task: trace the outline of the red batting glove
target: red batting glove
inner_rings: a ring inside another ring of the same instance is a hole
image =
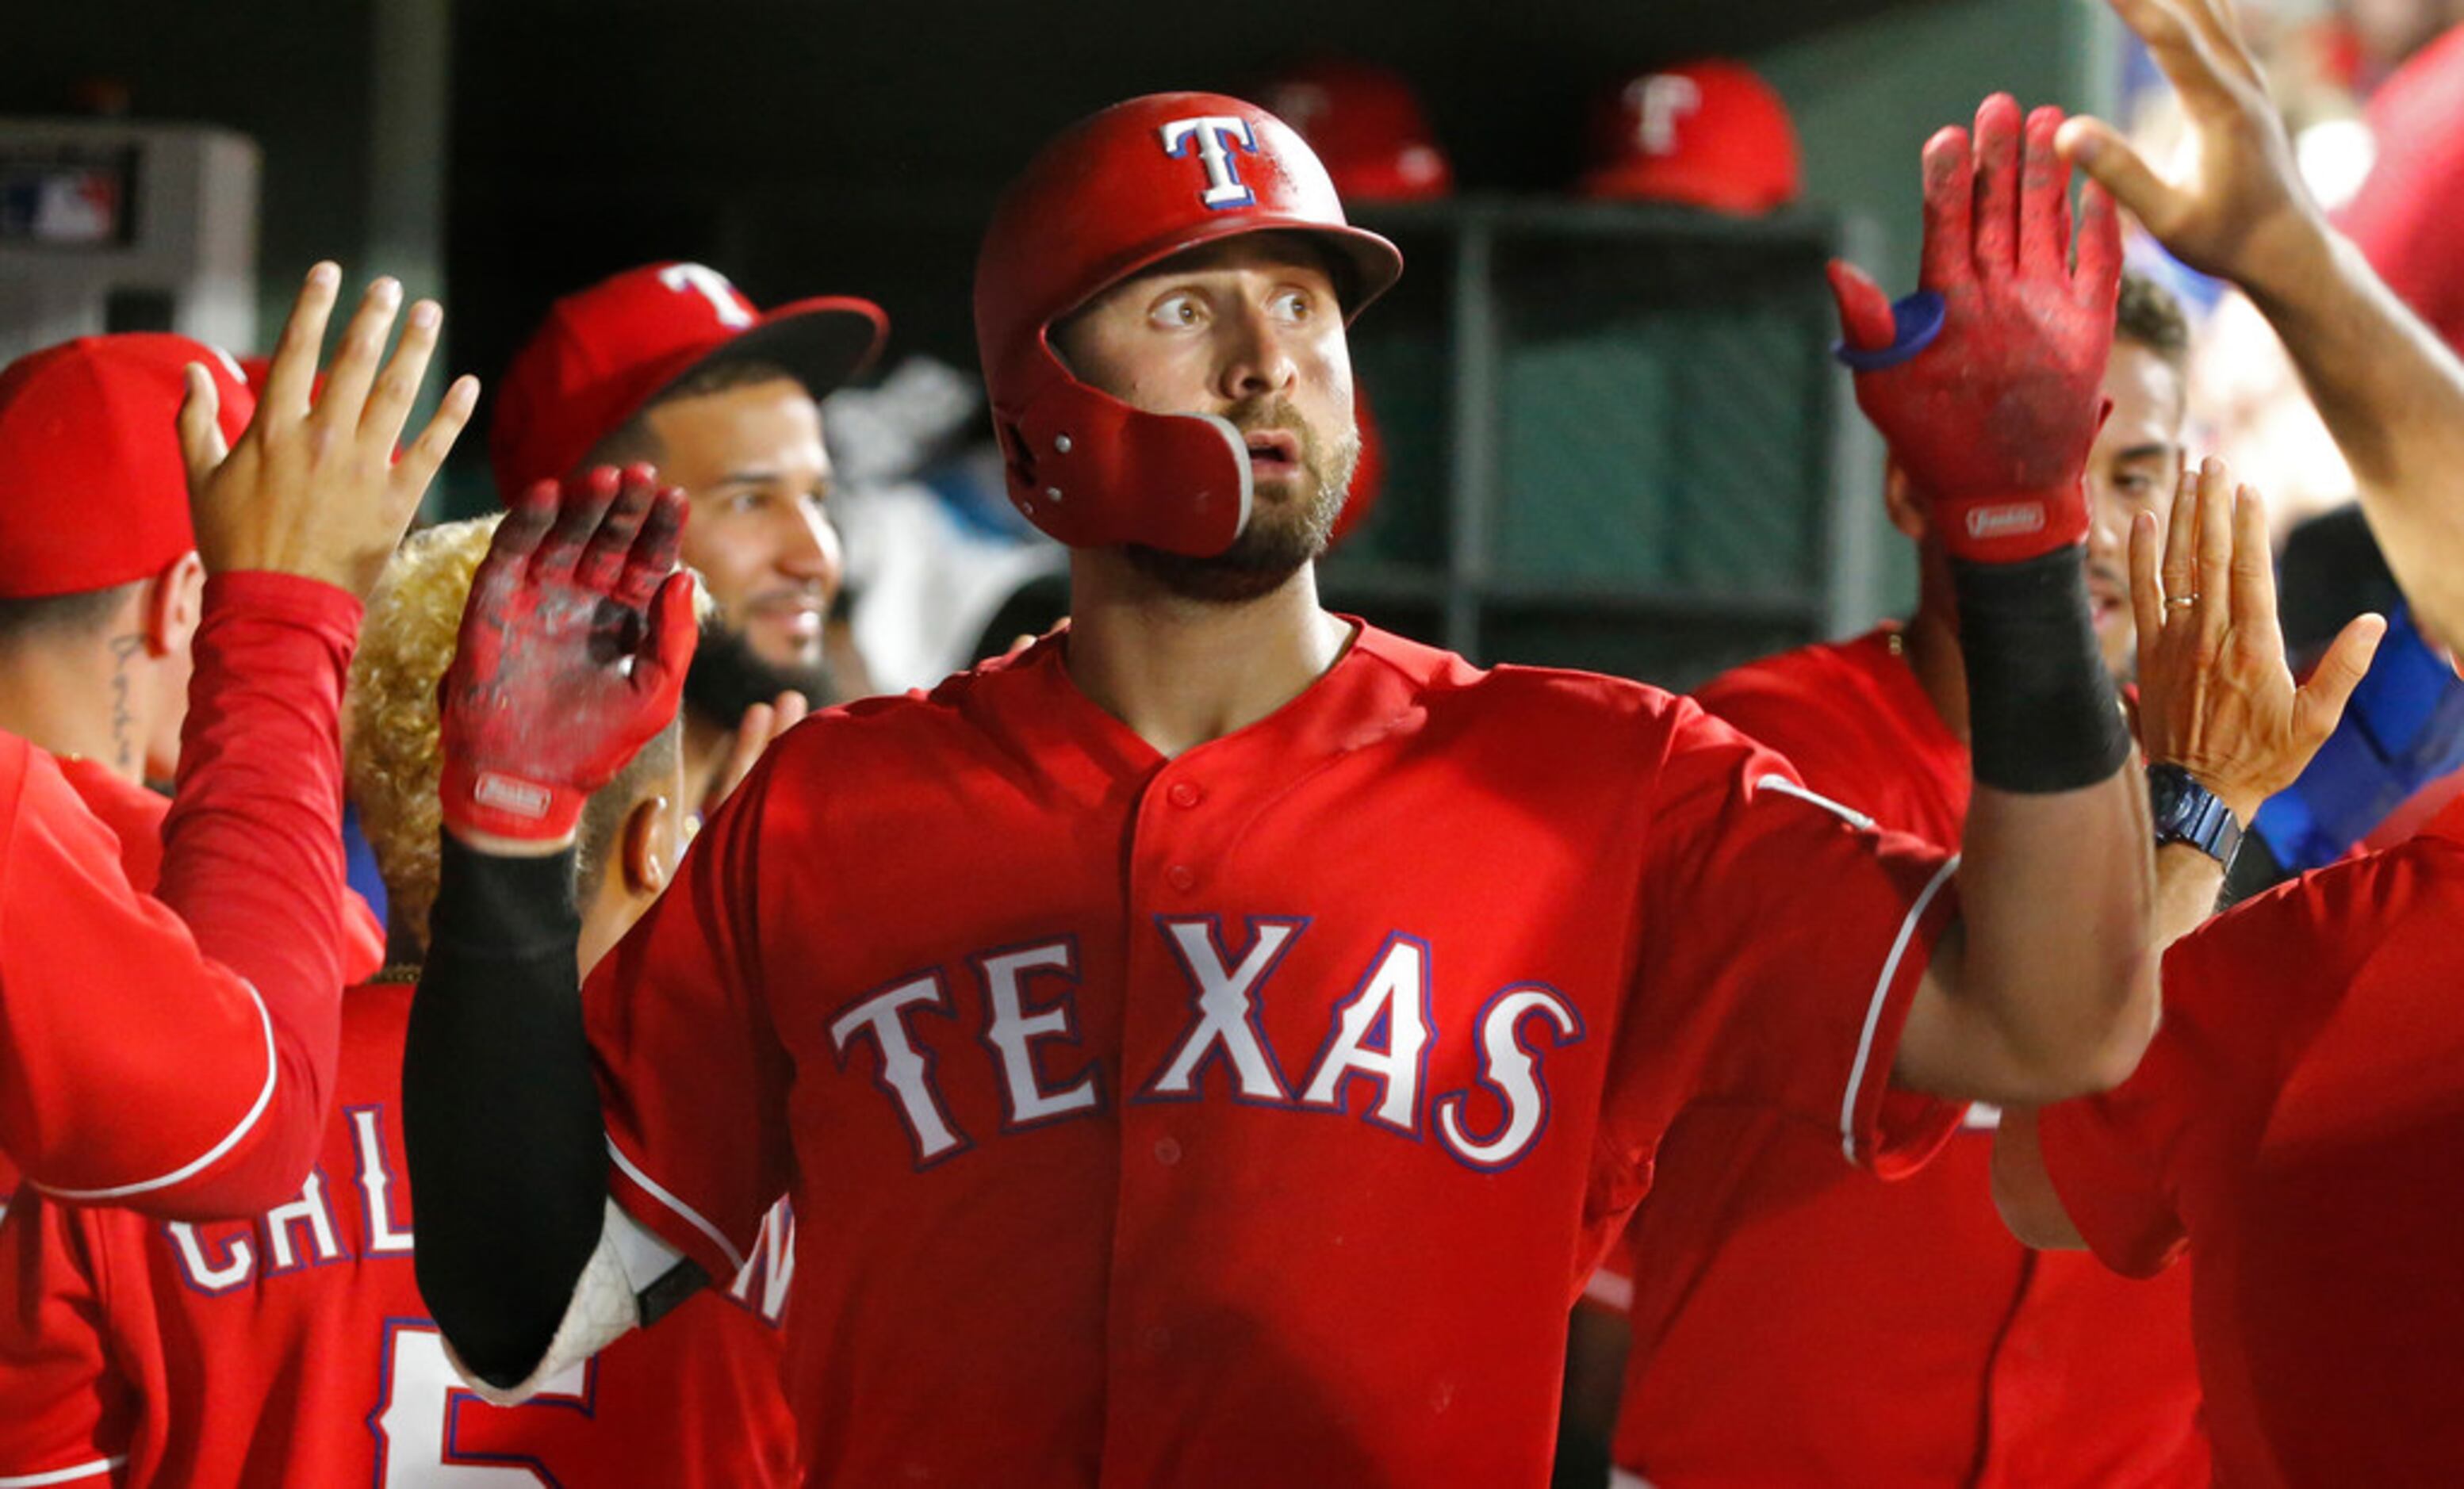
[[[2061,111],[2039,107],[2022,122],[2015,100],[1998,93],[1983,102],[1976,116],[1973,163],[1969,134],[1952,125],[1936,134],[1924,150],[1925,219],[1920,293],[1893,308],[1869,277],[1842,261],[1829,267],[1843,329],[1841,359],[1855,368],[1858,404],[1884,436],[1910,481],[1928,497],[1936,529],[1953,558],[1979,563],[2015,563],[2085,540],[2089,526],[2083,470],[2106,406],[2101,391],[2112,337],[2122,258],[2117,217],[2109,195],[2091,183],[2081,198],[2074,268],[2068,166],[2053,150]]]
[[[697,634],[690,577],[675,567],[686,505],[680,489],[660,489],[649,467],[637,465],[620,472],[604,467],[564,484],[541,481],[513,506],[473,580],[451,665],[440,684],[443,818],[449,828],[537,843],[568,836],[589,796],[608,782],[675,714]]]

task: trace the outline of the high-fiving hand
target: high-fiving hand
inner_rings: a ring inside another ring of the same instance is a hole
[[[2056,142],[2061,154],[2112,193],[2167,250],[2192,267],[2261,294],[2311,261],[2327,231],[2323,217],[2301,183],[2289,139],[2256,63],[2237,32],[2229,0],[2109,0],[2119,16],[2141,39],[2180,98],[2189,140],[2175,176],[2159,174],[2110,124],[2085,116],[2063,123]]]
[[[681,490],[660,487],[650,468],[637,465],[621,472],[605,467],[563,483],[540,482],[513,505],[473,580],[451,664],[440,685],[443,817],[450,831],[479,847],[554,849],[569,839],[588,796],[606,784],[675,714],[697,636],[691,577],[675,563],[687,508]]]
[[[202,367],[190,366],[179,422],[198,550],[208,572],[275,571],[319,580],[363,597],[371,588],[475,405],[479,384],[469,376],[454,381],[427,427],[396,461],[396,449],[437,341],[443,312],[432,300],[414,303],[392,359],[379,365],[401,303],[400,283],[382,276],[367,287],[319,390],[317,386],[319,355],[341,279],[338,266],[321,262],[311,271],[287,320],[253,419],[235,446],[226,447],[219,427],[216,385]]]
[[[2142,513],[2130,536],[2131,596],[2138,630],[2141,742],[2149,762],[2182,765],[2248,825],[2262,800],[2292,784],[2332,733],[2387,628],[2383,618],[2367,614],[2346,624],[2305,684],[2297,685],[2287,665],[2278,620],[2264,503],[2252,488],[2236,485],[2225,462],[2211,457],[2179,484],[2159,561],[2156,516]]]
[[[1977,110],[1974,137],[1953,125],[1937,133],[1924,150],[1925,208],[1921,292],[1895,310],[1868,276],[1841,261],[1830,267],[1859,405],[1883,434],[1907,475],[1930,502],[1937,530],[1953,558],[1981,564],[2022,561],[2085,540],[2090,517],[2081,477],[2103,410],[2101,384],[2111,341],[2121,265],[2119,229],[2110,198],[2093,186],[2081,197],[2075,266],[2068,167],[2053,148],[2061,112],[2040,107],[2023,120],[2013,98],[1995,94]],[[1938,308],[1939,334],[1922,334]]]

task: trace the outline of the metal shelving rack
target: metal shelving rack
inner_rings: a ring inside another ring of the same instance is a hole
[[[1862,451],[1847,413],[1847,382],[1829,361],[1830,310],[1819,269],[1844,236],[1837,218],[1812,210],[1744,219],[1639,205],[1477,196],[1360,209],[1354,219],[1397,240],[1412,268],[1401,286],[1353,328],[1354,369],[1374,404],[1390,472],[1380,505],[1322,572],[1328,602],[1478,659],[1589,666],[1683,688],[1734,662],[1845,629],[1868,611],[1871,564],[1841,477]]]

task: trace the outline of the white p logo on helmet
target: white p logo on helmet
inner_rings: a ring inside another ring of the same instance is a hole
[[[697,292],[708,301],[721,324],[733,329],[743,329],[755,324],[757,318],[732,282],[717,271],[697,263],[676,263],[662,269],[658,276],[663,286],[677,293]]]
[[[1209,184],[1199,197],[1204,206],[1218,210],[1252,205],[1256,200],[1253,192],[1241,179],[1231,151],[1235,148],[1253,154],[1258,150],[1248,120],[1239,116],[1205,116],[1172,120],[1162,125],[1159,133],[1165,153],[1175,158],[1186,158],[1194,142]]]

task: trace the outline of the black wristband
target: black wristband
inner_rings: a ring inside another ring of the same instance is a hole
[[[2090,616],[2082,550],[2075,544],[2017,564],[1952,564],[1968,690],[1973,770],[1976,783],[2011,793],[2048,794],[2087,787],[2111,777],[2127,760],[2133,745],[2116,690],[2100,652]]]

